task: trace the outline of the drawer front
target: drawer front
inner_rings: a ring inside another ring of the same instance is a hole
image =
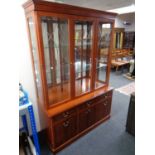
[[[78,107],[79,110],[84,110],[84,109],[92,107],[94,105],[94,101],[92,100],[85,102]]]
[[[62,122],[61,122],[54,126],[54,141],[55,147],[58,147],[64,143],[68,140],[75,136],[77,133],[77,118],[78,117],[74,116],[70,118]]]
[[[102,100],[102,101],[107,99],[112,98],[112,91],[108,91],[110,92],[107,92],[104,94],[95,98],[94,101],[94,102],[98,101],[97,102],[101,100]]]
[[[76,108],[75,108],[68,110],[61,113],[53,117],[53,120],[54,124],[60,121],[62,121],[69,118],[73,115],[76,114]]]
[[[107,92],[104,94],[93,99],[86,102],[82,104],[77,108],[80,110],[85,110],[83,109],[89,108],[100,102],[104,102],[105,100],[113,98],[112,97],[112,91],[108,91],[110,92]]]

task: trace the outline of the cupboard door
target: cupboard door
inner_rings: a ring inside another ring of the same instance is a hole
[[[74,31],[75,29],[74,42],[75,46],[74,49],[75,65],[74,63],[75,69],[75,95],[78,96],[79,96],[90,91],[91,85],[90,87],[91,81],[90,82],[91,76],[91,68],[92,46],[92,42],[93,38],[92,34],[93,28],[93,22],[87,21],[80,21],[76,20],[78,21],[75,21]]]
[[[78,117],[74,116],[73,117],[58,124],[54,126],[54,133],[55,143],[55,147],[57,147],[63,144],[64,143],[68,140],[75,136],[77,132],[77,118]]]
[[[107,99],[109,100],[105,101],[105,104],[104,104],[106,108],[105,107],[106,110],[105,112],[107,117],[107,115],[110,115],[111,109],[111,101],[112,103],[111,99]]]
[[[66,100],[70,99],[70,68],[69,47],[69,43],[68,20],[66,19],[62,19],[54,17],[41,17],[42,35],[43,40],[44,56],[46,72],[46,78],[48,91],[49,105],[54,104],[60,102],[66,101]]]
[[[94,115],[95,119],[96,122],[102,119],[106,116],[106,108],[103,101],[102,102],[97,104],[94,106],[95,110],[95,117]]]
[[[79,132],[80,132],[86,129],[92,125],[93,125],[95,121],[94,112],[94,108],[88,108],[79,113]]]
[[[108,101],[110,100],[107,100],[103,101],[99,103],[94,106],[95,112],[95,120],[96,122],[102,119],[108,115],[110,114],[111,104],[112,103]]]
[[[96,70],[95,83],[95,87],[96,89],[105,85],[107,81],[106,82],[106,78],[107,74],[106,76],[108,61],[108,57],[109,53],[110,43],[111,31],[112,25],[108,23],[105,23],[99,22],[98,27],[98,41],[96,60]]]

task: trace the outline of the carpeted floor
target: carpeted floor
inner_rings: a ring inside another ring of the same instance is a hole
[[[108,121],[100,125],[96,128],[70,145],[57,154],[58,155],[134,155],[135,153],[135,138],[126,132],[125,129],[127,114],[129,103],[129,96],[124,95],[119,93],[119,92],[114,91],[113,98],[112,106],[111,117]],[[110,83],[111,87],[118,88],[131,82],[134,82],[127,79],[120,74],[116,74],[115,72],[111,72]],[[47,146],[47,145],[43,138],[40,139],[42,139],[40,143],[42,155],[52,155],[52,154]]]

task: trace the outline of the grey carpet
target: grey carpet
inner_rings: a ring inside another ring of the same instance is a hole
[[[118,92],[114,91],[112,105],[111,118],[107,121],[96,128],[67,147],[57,154],[58,155],[134,155],[135,153],[135,138],[126,132],[125,129],[127,114],[129,103],[129,97]],[[120,74],[116,74],[115,72],[111,72],[110,83],[111,87],[117,88],[132,82],[125,78]],[[41,147],[42,155],[51,155],[50,151],[46,145],[41,145]]]

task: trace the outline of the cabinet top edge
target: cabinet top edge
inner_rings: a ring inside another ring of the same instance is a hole
[[[106,88],[101,88],[95,91],[80,97],[75,99],[63,104],[57,106],[52,108],[52,107],[46,111],[48,117],[52,117],[66,110],[68,110],[77,106],[85,102],[95,98],[99,96],[104,94],[105,93],[109,91],[112,91],[113,89],[113,87],[104,87]]]
[[[59,14],[59,11],[62,12],[65,10],[68,11],[65,13],[70,14],[77,14],[77,11],[82,12],[80,11],[85,12],[86,15],[90,15],[91,13],[92,17],[94,13],[96,17],[99,16],[97,17],[105,16],[109,16],[111,18],[115,18],[117,15],[117,13],[110,12],[99,10],[94,9],[90,8],[81,7],[79,6],[75,6],[67,4],[63,4],[59,3],[46,1],[36,0],[30,0],[28,1],[23,4],[23,8],[25,9],[25,12],[32,11],[45,11],[49,12],[49,11],[51,12],[56,9]],[[28,9],[31,7],[33,9]]]

